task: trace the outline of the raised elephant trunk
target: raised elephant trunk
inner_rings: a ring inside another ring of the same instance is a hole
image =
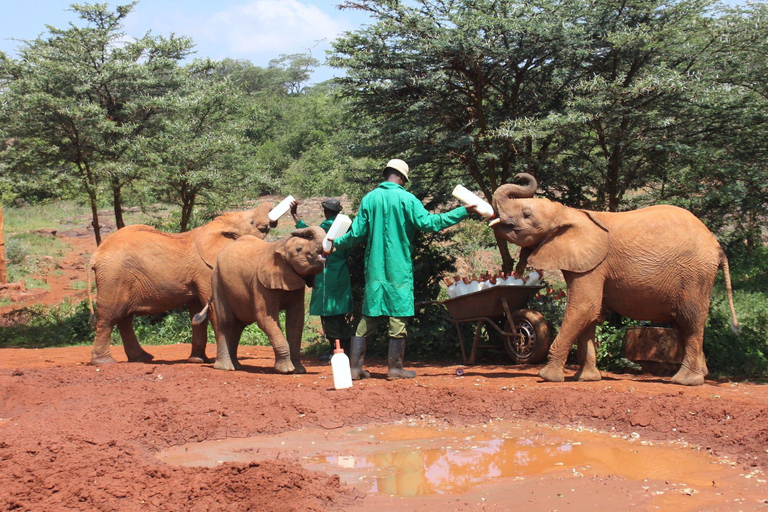
[[[531,175],[527,173],[519,173],[514,176],[514,181],[522,180],[525,182],[521,184],[515,183],[505,184],[498,188],[494,195],[502,195],[508,198],[532,198],[535,194],[538,187],[536,179]]]

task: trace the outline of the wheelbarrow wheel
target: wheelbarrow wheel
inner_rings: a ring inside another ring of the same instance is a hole
[[[537,311],[529,309],[522,309],[511,314],[511,325],[507,319],[504,331],[511,334],[503,336],[504,348],[515,363],[520,364],[535,364],[545,361],[551,342],[551,337],[547,323],[543,315]]]

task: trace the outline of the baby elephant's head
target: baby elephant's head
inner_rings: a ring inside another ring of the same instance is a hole
[[[322,242],[325,236],[325,231],[321,228],[317,226],[314,226],[296,230],[292,232],[290,237],[286,239],[284,244],[279,248],[278,252],[297,274],[303,277],[313,276],[319,274],[323,271],[325,264],[325,259],[322,253]]]

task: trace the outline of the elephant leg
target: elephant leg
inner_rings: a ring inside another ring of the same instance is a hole
[[[595,333],[596,329],[596,324],[587,327],[583,333],[578,338],[577,344],[578,350],[578,360],[580,367],[574,376],[574,380],[581,381],[597,381],[601,380],[601,375],[596,365]]]
[[[242,333],[247,324],[237,321],[236,321],[232,328],[230,337],[228,340],[228,348],[233,366],[235,370],[242,370],[242,366],[239,362],[237,355],[240,340],[241,340]]]
[[[110,355],[110,339],[114,324],[111,320],[98,316],[95,338],[91,353],[91,357],[90,364],[96,365],[112,363],[116,362],[114,358]]]
[[[192,324],[192,331],[191,354],[187,361],[191,363],[209,363],[212,361],[206,356],[207,334],[208,319],[197,325]],[[189,303],[190,320],[203,309],[203,305],[197,302]]]
[[[294,373],[298,374],[302,374],[306,373],[306,368],[300,363],[301,341],[302,333],[304,325],[304,312],[303,289],[300,303],[297,300],[297,305],[293,305],[286,309],[286,337],[290,352],[290,360],[294,367]]]
[[[276,310],[272,312],[267,312],[266,317],[258,319],[258,325],[267,336],[273,348],[275,355],[275,363],[274,367],[279,373],[286,374],[295,372],[295,367],[291,359],[291,350],[287,340],[283,334],[279,321],[279,311]]]
[[[223,314],[217,321],[216,337],[217,351],[216,361],[213,368],[233,371],[237,369],[235,365],[236,361],[236,354],[232,352],[232,341],[237,331],[234,320],[222,318]],[[238,333],[242,334],[242,328]]]
[[[121,319],[117,322],[118,328],[122,339],[125,352],[129,362],[148,362],[152,360],[153,356],[142,349],[135,335],[133,328],[133,316],[129,316],[129,317]]]
[[[575,277],[564,273],[568,289],[566,310],[562,324],[558,334],[550,347],[547,365],[538,373],[544,380],[552,382],[562,382],[564,378],[563,369],[572,345],[586,330],[591,325],[595,325],[599,319],[602,303],[602,279],[597,282],[595,278],[589,275]],[[588,349],[585,356],[590,355]],[[585,362],[589,359],[585,357]]]
[[[670,379],[674,383],[684,385],[700,385],[704,383],[704,377],[709,373],[704,359],[703,346],[703,327],[704,321],[699,321],[697,325],[692,328],[680,325],[678,329],[678,334],[685,347],[685,354],[680,368],[676,374]]]

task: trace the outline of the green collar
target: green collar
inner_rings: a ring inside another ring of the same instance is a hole
[[[406,189],[402,186],[392,182],[387,181],[380,183],[379,188],[391,189],[396,188],[398,188],[404,190]]]

